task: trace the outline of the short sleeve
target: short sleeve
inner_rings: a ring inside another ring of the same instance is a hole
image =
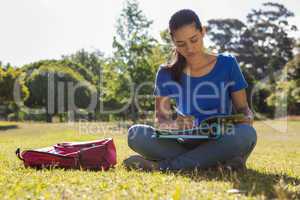
[[[229,88],[230,92],[233,92],[238,91],[244,89],[248,87],[248,84],[244,77],[244,76],[238,63],[235,57],[232,56],[231,59],[231,67],[230,80],[232,84],[231,84]]]
[[[155,80],[155,83],[153,95],[156,96],[169,96],[171,94],[170,89],[169,87],[168,89],[168,82],[171,81],[170,71],[160,66],[157,72]]]

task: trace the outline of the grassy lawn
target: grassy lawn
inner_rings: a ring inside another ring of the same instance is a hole
[[[284,134],[273,127],[281,127],[282,123],[278,121],[270,122],[256,122],[255,126],[258,132],[258,143],[247,163],[248,171],[241,173],[218,171],[196,171],[189,173],[164,173],[158,172],[150,173],[135,171],[126,171],[121,164],[123,159],[134,153],[127,146],[126,129],[118,128],[117,124],[109,123],[92,123],[88,130],[85,124],[63,124],[25,123],[15,123],[17,127],[5,130],[0,130],[0,189],[1,199],[269,199],[273,198],[284,199],[300,199],[300,121],[288,121],[288,130]],[[117,147],[118,161],[116,168],[106,172],[93,172],[74,170],[65,171],[60,169],[44,170],[25,169],[21,161],[17,159],[14,152],[18,146],[22,149],[43,147],[64,141],[79,141],[99,139],[112,136]],[[231,189],[238,189],[237,193],[230,193]],[[1,121],[0,125],[6,125]]]

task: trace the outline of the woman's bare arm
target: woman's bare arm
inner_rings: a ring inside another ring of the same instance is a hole
[[[169,97],[156,96],[155,99],[155,123],[161,124],[162,123],[169,123],[171,120],[171,105]]]
[[[253,113],[249,107],[247,100],[246,92],[244,88],[243,90],[241,90],[231,93],[232,97],[233,104],[235,108],[238,113],[242,113],[246,115],[245,123],[252,124],[253,122]]]

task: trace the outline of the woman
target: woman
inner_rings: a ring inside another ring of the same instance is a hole
[[[174,62],[166,66],[161,66],[157,72],[155,84],[155,118],[156,122],[160,128],[190,128],[194,126],[198,126],[202,121],[208,117],[216,115],[230,115],[233,106],[238,113],[244,113],[246,117],[242,123],[234,125],[234,134],[224,134],[219,140],[211,141],[195,144],[184,145],[173,140],[160,140],[151,137],[154,133],[153,127],[139,124],[132,126],[128,131],[128,143],[129,147],[140,155],[134,155],[123,161],[126,168],[135,169],[139,168],[145,170],[169,170],[192,169],[196,167],[202,169],[223,165],[232,169],[245,169],[246,160],[256,144],[256,133],[252,125],[253,115],[248,106],[245,89],[248,85],[242,73],[236,60],[233,56],[222,54],[215,55],[206,52],[203,43],[203,38],[205,34],[205,30],[196,14],[192,10],[184,9],[175,13],[171,18],[169,22],[169,29],[172,40],[176,48],[176,56]],[[183,115],[178,117],[175,121],[171,119],[170,114],[171,112],[170,99],[175,99],[177,108]],[[191,120],[194,116],[195,121]]]

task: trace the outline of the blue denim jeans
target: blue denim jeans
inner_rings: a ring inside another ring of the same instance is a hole
[[[239,124],[234,126],[234,130],[229,134],[224,133],[220,139],[200,142],[195,144],[182,144],[173,139],[161,139],[153,138],[154,130],[152,126],[141,124],[132,125],[128,130],[128,146],[134,151],[149,160],[153,160],[158,161],[161,170],[170,170],[191,169],[196,167],[202,169],[213,167],[223,163],[235,157],[240,156],[248,157],[256,145],[257,137],[255,129],[251,126],[246,124]]]

